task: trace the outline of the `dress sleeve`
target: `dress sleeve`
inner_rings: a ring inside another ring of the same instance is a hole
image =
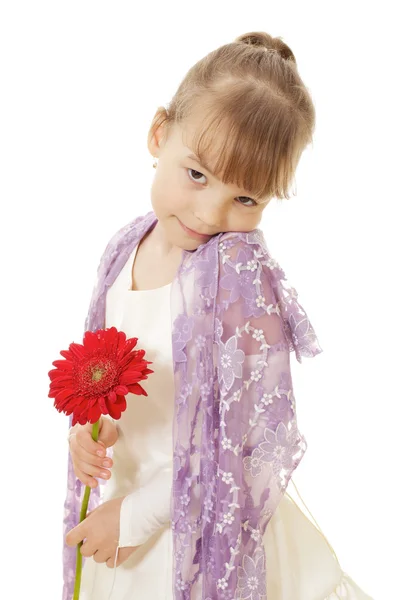
[[[215,483],[213,493],[216,500],[215,516],[211,531],[212,563],[204,595],[220,600],[227,598],[248,598],[254,589],[254,597],[266,597],[266,558],[263,538],[266,528],[307,448],[307,443],[298,426],[295,394],[291,374],[290,354],[292,347],[298,355],[314,356],[319,350],[315,335],[305,311],[296,300],[297,293],[290,287],[286,295],[283,290],[284,273],[272,258],[255,245],[239,242],[222,251],[216,307],[216,341],[218,381],[217,393],[218,407],[216,432],[218,444],[218,471],[216,480],[207,481],[209,489]],[[203,503],[212,506],[212,494]]]
[[[120,513],[120,526],[119,547],[136,546],[143,544],[154,534],[161,528],[165,526],[170,520],[170,507],[172,488],[172,481],[173,477],[172,464],[160,469],[153,477],[148,484],[135,490],[130,494],[125,497],[122,503]]]

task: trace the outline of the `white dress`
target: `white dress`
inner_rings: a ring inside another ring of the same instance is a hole
[[[145,358],[154,362],[150,366],[155,372],[141,383],[149,396],[127,395],[127,408],[116,422],[119,430],[119,438],[113,448],[113,462],[110,479],[101,486],[101,502],[125,495],[121,508],[119,547],[139,546],[126,561],[114,569],[103,563],[96,563],[92,557],[85,558],[82,572],[80,600],[173,600],[172,561],[173,548],[170,515],[170,502],[173,472],[172,468],[173,454],[172,428],[174,405],[174,379],[173,374],[170,311],[171,284],[152,290],[130,290],[132,266],[136,255],[137,245],[107,294],[105,326],[123,330],[128,337],[138,337],[137,348],[146,349]],[[320,530],[315,527],[286,491],[266,529],[265,538],[268,600],[372,600],[342,570],[329,544]]]

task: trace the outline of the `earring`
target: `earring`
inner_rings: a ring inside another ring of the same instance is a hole
[[[156,168],[157,166],[157,161],[155,160],[153,164],[153,168]]]

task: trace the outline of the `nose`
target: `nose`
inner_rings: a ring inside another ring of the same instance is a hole
[[[213,203],[209,202],[203,200],[203,204],[194,211],[194,216],[202,223],[208,228],[213,229],[219,229],[222,225],[226,208],[222,202],[218,203],[217,202]]]

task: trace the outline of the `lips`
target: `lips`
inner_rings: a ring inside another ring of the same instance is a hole
[[[203,234],[189,228],[185,225],[178,219],[182,227],[186,233],[192,237],[194,237],[201,240],[205,240],[210,238],[213,236],[208,234]]]

